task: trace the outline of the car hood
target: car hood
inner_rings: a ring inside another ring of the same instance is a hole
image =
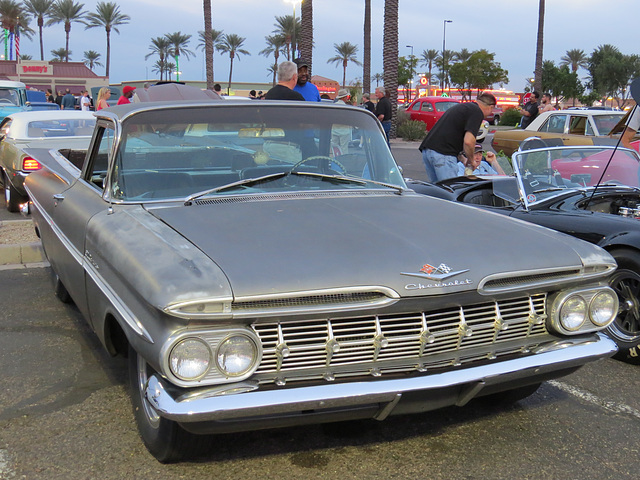
[[[296,199],[231,197],[212,200],[205,205],[162,207],[147,205],[151,213],[181,234],[211,258],[225,273],[236,297],[357,286],[381,286],[391,288],[402,296],[434,295],[476,289],[481,280],[491,274],[528,271],[543,268],[581,267],[586,263],[611,261],[607,254],[599,248],[541,227],[470,207],[415,194],[369,196],[306,196]],[[427,279],[421,270],[431,266],[446,277],[434,280]]]

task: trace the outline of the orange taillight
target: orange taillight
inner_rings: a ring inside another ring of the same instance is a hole
[[[22,166],[22,170],[25,171],[33,171],[38,170],[42,168],[42,166],[38,161],[31,157],[26,157],[23,159]]]

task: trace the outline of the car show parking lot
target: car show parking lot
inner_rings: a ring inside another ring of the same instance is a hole
[[[310,479],[451,478],[560,478],[635,479],[640,468],[640,454],[637,437],[640,432],[640,399],[637,393],[638,367],[609,359],[590,364],[570,376],[544,384],[534,395],[511,406],[488,405],[482,402],[417,415],[392,417],[383,422],[369,421],[348,422],[205,437],[209,447],[190,462],[162,466],[146,450],[138,438],[128,397],[126,361],[108,357],[75,307],[59,303],[52,294],[49,268],[0,270],[3,298],[15,300],[6,303],[0,314],[0,344],[5,386],[0,394],[0,479],[161,478],[165,479],[244,478]]]

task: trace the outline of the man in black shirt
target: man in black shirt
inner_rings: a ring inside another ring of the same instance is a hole
[[[374,114],[375,114],[376,106],[371,100],[370,98],[370,94],[368,93],[364,93],[362,99],[362,104],[364,108]]]
[[[430,180],[434,182],[458,176],[458,155],[462,153],[469,159],[473,159],[477,133],[484,118],[490,114],[496,104],[496,98],[488,93],[481,93],[475,102],[462,103],[448,109],[436,123],[422,142],[419,149],[422,153],[424,165]]]
[[[286,61],[279,64],[277,72],[278,84],[269,90],[264,99],[271,100],[294,100],[305,101],[304,97],[293,89],[297,82],[298,75],[297,73],[298,69],[296,64],[290,61]]]
[[[378,100],[376,107],[375,114],[378,118],[382,125],[386,136],[388,145],[390,145],[389,140],[389,135],[391,127],[392,111],[392,106],[390,100],[386,96],[386,92],[385,88],[381,87],[377,87],[375,90],[375,95]]]
[[[539,101],[540,95],[538,91],[534,91],[526,105],[519,112],[522,116],[521,124],[521,128],[524,129],[538,116],[539,110],[538,99]]]

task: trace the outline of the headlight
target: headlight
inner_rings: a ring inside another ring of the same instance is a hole
[[[618,305],[617,297],[611,292],[607,291],[604,291],[597,294],[591,301],[589,307],[589,314],[592,322],[598,326],[605,326],[612,321],[617,313]]]
[[[559,319],[561,324],[566,330],[573,331],[578,330],[584,323],[587,317],[587,305],[584,299],[576,295],[574,295],[567,299],[562,306],[560,312],[560,317]]]
[[[228,376],[241,376],[248,372],[254,365],[257,360],[258,350],[254,342],[246,336],[242,335],[235,335],[229,337],[222,341],[218,347],[216,355],[216,361],[218,369],[224,374]]]
[[[177,343],[171,351],[169,362],[170,368],[174,375],[182,380],[191,381],[203,376],[209,369],[211,362],[212,353],[208,345],[204,342],[198,339],[192,338],[187,338]]]

